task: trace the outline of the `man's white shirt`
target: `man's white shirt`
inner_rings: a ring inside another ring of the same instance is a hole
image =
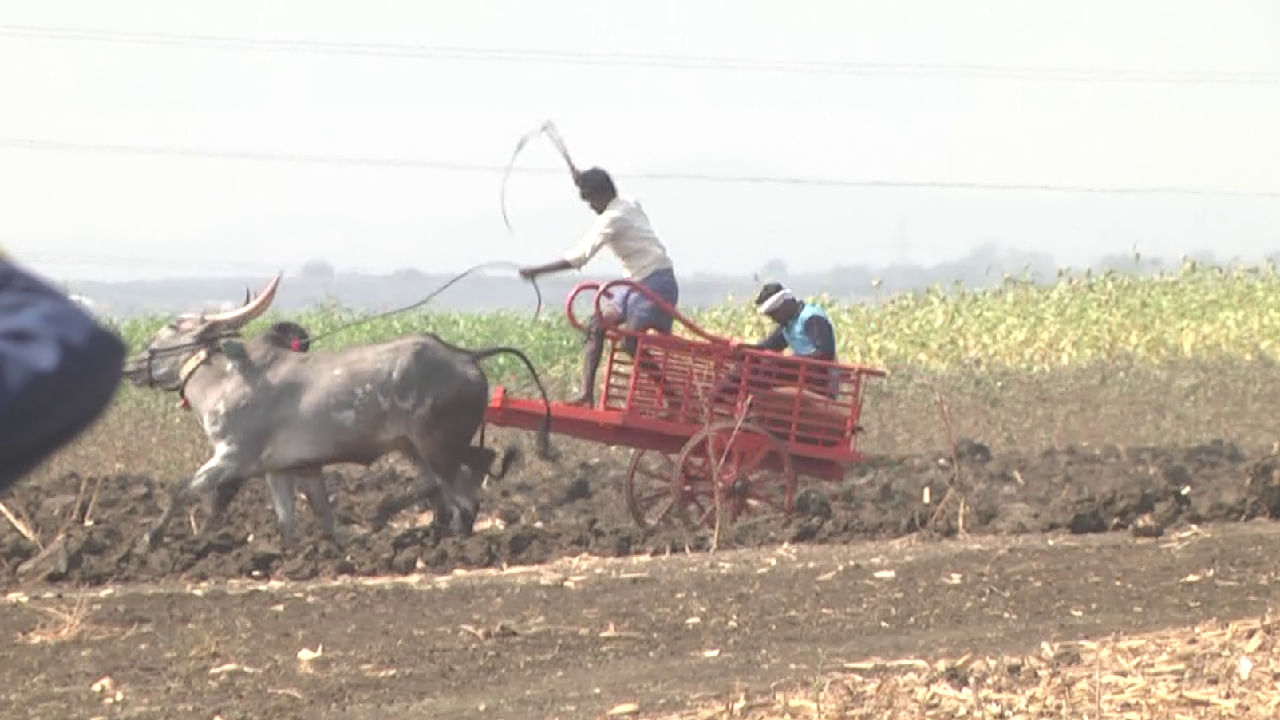
[[[618,196],[612,200],[584,236],[579,246],[566,255],[564,259],[576,268],[581,268],[603,247],[608,245],[619,260],[628,279],[639,280],[659,270],[673,268],[672,263],[663,245],[655,234],[645,213],[637,201]]]

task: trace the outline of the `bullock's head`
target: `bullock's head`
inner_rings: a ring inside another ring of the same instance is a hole
[[[211,351],[227,338],[237,335],[243,326],[263,313],[272,303],[281,277],[277,274],[257,297],[249,299],[239,308],[215,314],[184,314],[161,328],[149,338],[146,347],[131,358],[124,368],[124,375],[136,386],[159,387],[169,389],[180,388],[184,379],[184,368],[198,353]]]

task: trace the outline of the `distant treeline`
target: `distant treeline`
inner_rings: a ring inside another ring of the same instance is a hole
[[[824,294],[844,300],[871,301],[900,292],[959,283],[968,288],[990,287],[1010,276],[1049,283],[1062,271],[1081,272],[1086,268],[1059,268],[1048,253],[1024,252],[984,244],[962,259],[929,265],[897,264],[880,267],[842,263],[834,257],[832,269],[823,272],[789,273],[783,259],[770,260],[752,277],[680,272],[681,307],[700,308],[722,304],[728,300],[743,302],[753,297],[761,282],[776,279],[787,283],[802,295]],[[450,279],[450,275],[406,269],[385,275],[338,273],[324,260],[312,260],[287,276],[280,289],[274,306],[284,311],[331,305],[360,310],[382,310],[414,303]],[[76,281],[65,288],[89,302],[98,312],[116,317],[213,309],[242,301],[247,287],[256,292],[266,281],[267,277],[184,277],[172,279],[116,282]],[[533,311],[537,300],[531,286],[511,274],[506,276],[472,276],[455,284],[431,302],[438,309],[484,312],[496,310]],[[1130,253],[1102,257],[1088,266],[1093,272],[1118,271],[1143,275],[1178,270],[1184,258],[1151,258]],[[591,271],[543,278],[539,281],[545,310],[559,312],[569,289],[584,279],[608,280],[606,275]],[[1191,257],[1205,263],[1222,263],[1210,253],[1200,252]],[[1280,257],[1278,252],[1257,261]]]

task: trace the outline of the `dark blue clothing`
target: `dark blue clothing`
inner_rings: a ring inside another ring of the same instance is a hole
[[[666,334],[673,333],[674,316],[660,308],[644,294],[627,286],[610,290],[617,295],[615,304],[621,311],[623,325],[634,330],[646,330],[651,328]],[[652,291],[660,298],[673,307],[678,304],[679,290],[677,281],[672,269],[662,269],[652,273],[636,282]]]
[[[121,378],[126,349],[122,341],[64,294],[11,263],[0,258],[0,491],[9,486],[86,429],[108,405]]]

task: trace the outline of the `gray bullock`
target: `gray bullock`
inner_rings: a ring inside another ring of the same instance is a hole
[[[398,450],[419,469],[419,494],[431,500],[436,528],[470,535],[478,509],[477,490],[496,453],[471,443],[484,419],[490,388],[478,361],[505,352],[522,359],[547,403],[547,414],[537,438],[539,456],[549,459],[550,404],[536,370],[523,352],[506,346],[470,351],[450,345],[433,334],[422,334],[331,352],[293,352],[268,336],[242,340],[240,330],[270,307],[281,279],[278,274],[256,298],[233,310],[210,315],[182,315],[157,331],[126,365],[125,375],[133,385],[176,391],[199,418],[214,454],[189,480],[174,483],[166,509],[146,534],[147,545],[154,545],[170,520],[194,493],[212,498],[209,527],[216,525],[239,485],[249,477],[266,476],[282,539],[292,543],[294,494],[300,484],[326,536],[339,545],[321,472],[325,465],[340,463],[368,464]],[[507,449],[500,474],[510,465],[513,449]]]

